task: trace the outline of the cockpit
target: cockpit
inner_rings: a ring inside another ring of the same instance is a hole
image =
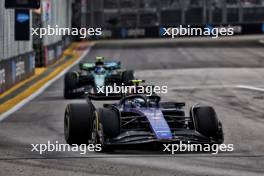
[[[159,105],[160,97],[156,96],[151,97],[147,97],[142,95],[132,95],[125,97],[122,101],[121,99],[121,103],[124,108],[136,108],[153,107],[158,107]]]
[[[132,98],[134,99],[129,99],[125,100],[123,105],[125,106],[123,107],[130,108],[142,108],[147,106],[147,105],[144,99],[142,98]]]
[[[94,73],[100,75],[104,75],[106,72],[105,68],[102,66],[96,66],[94,70]]]

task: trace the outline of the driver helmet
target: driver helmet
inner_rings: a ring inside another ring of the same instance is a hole
[[[96,60],[95,64],[96,66],[100,66],[104,65],[104,61],[103,63],[104,57],[98,56],[94,59]]]
[[[145,101],[143,99],[139,98],[135,98],[132,102],[132,107],[136,108],[138,107],[141,108],[139,107],[144,107],[145,105]]]
[[[105,69],[104,68],[99,66],[100,67],[95,67],[94,73],[95,72],[97,74],[104,74],[105,73]]]

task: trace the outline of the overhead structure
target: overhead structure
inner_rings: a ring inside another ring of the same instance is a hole
[[[5,0],[5,8],[21,9],[36,9],[40,8],[40,0]]]

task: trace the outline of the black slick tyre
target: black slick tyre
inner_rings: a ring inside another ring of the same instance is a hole
[[[72,90],[76,88],[78,83],[78,79],[77,74],[73,72],[70,72],[66,74],[64,78],[64,97],[65,99],[69,99],[74,98],[74,93],[73,95]]]
[[[71,104],[67,105],[65,113],[64,122],[64,131],[65,139],[68,144],[79,144],[77,145],[83,144],[87,144],[91,137],[92,127],[92,122],[94,111],[92,104],[87,103],[89,104]]]

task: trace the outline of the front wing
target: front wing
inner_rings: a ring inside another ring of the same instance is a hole
[[[182,129],[174,133],[171,139],[160,139],[156,138],[154,134],[150,132],[138,131],[129,131],[122,133],[118,136],[117,137],[112,139],[108,139],[105,141],[105,145],[111,146],[115,148],[121,148],[130,149],[130,147],[135,150],[134,146],[136,146],[140,148],[154,148],[160,146],[164,144],[176,144],[181,142],[184,143],[188,143],[209,144],[219,144],[223,142],[224,141],[216,141],[203,135],[198,132],[194,130],[184,129]]]

